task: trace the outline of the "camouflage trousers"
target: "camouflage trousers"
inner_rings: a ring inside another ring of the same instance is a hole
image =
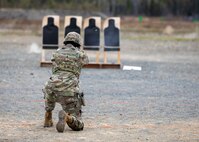
[[[54,110],[56,102],[57,103],[61,104],[61,105],[64,111],[72,116],[74,120],[72,123],[67,123],[70,128],[75,131],[83,130],[84,124],[81,117],[82,112],[81,111],[81,105],[77,95],[75,93],[74,96],[67,96],[57,95],[53,93],[49,94],[48,93],[46,98],[45,96],[45,109],[46,111],[50,111]]]

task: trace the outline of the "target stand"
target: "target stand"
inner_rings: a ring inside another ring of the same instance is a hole
[[[104,49],[103,47],[104,53],[104,66],[107,67],[119,68],[121,67],[120,50],[120,18],[118,17],[110,17],[105,20],[103,25],[104,35]],[[111,63],[113,64],[107,63],[108,58],[107,53],[110,52],[117,52],[117,63]]]
[[[42,48],[41,59],[40,66],[42,67],[51,66],[51,61],[47,61],[46,58],[46,50],[54,50],[58,49],[59,45],[59,16],[55,15],[48,15],[43,18],[42,25],[43,32],[42,33]]]
[[[88,52],[92,51],[97,53],[93,56],[95,57],[95,62],[90,62],[89,64],[85,65],[84,64],[84,68],[108,69],[120,69],[121,67],[120,56],[120,18],[118,17],[111,17],[106,19],[103,23],[104,42],[103,47],[100,43],[101,23],[101,18],[99,17],[90,17],[85,19],[82,27],[82,17],[80,16],[65,16],[64,31],[64,36],[69,32],[73,31],[78,33],[82,35],[81,32],[83,26],[84,33],[83,40],[83,45],[81,48],[87,52],[90,58],[90,56]],[[60,45],[59,44],[59,25],[60,17],[57,15],[48,15],[43,18],[42,25],[43,32],[42,43],[42,49],[40,66],[43,67],[49,67],[53,66],[51,60],[46,60],[46,51],[50,51],[58,49]],[[117,63],[109,63],[107,58],[111,57],[107,54],[111,52],[117,52]],[[103,55],[103,62],[100,62],[100,55]]]

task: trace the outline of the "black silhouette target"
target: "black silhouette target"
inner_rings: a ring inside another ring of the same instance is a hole
[[[76,32],[80,34],[80,27],[77,26],[77,19],[75,18],[71,18],[70,21],[70,25],[66,27],[65,28],[65,33],[64,37],[70,32]]]
[[[50,17],[49,16],[47,23],[47,25],[43,27],[43,49],[57,49],[58,47],[58,28],[54,23],[54,18]],[[48,45],[52,45],[53,46],[48,46]]]
[[[117,51],[119,50],[120,42],[120,34],[119,30],[115,25],[115,21],[112,19],[110,19],[108,25],[108,26],[109,27],[105,28],[104,33],[105,50],[108,51]],[[107,48],[109,47],[117,47],[115,48]]]
[[[95,19],[91,19],[93,18],[89,19],[89,26],[85,28],[84,42],[84,46],[90,46],[90,50],[99,50],[99,47],[96,47],[100,45],[100,29],[96,26],[95,21]],[[84,47],[84,48],[89,50],[89,48]],[[93,45],[93,49],[92,47]]]

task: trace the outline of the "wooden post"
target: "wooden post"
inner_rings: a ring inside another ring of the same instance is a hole
[[[42,53],[41,60],[43,63],[45,60],[45,50],[42,49]]]
[[[99,59],[100,53],[101,52],[97,51],[96,56],[96,63],[99,63]]]
[[[118,51],[118,56],[117,63],[120,64],[120,51]]]
[[[107,54],[105,50],[104,53],[104,63],[107,63]]]

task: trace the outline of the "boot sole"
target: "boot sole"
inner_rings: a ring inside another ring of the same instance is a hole
[[[63,133],[65,129],[65,123],[66,125],[65,118],[66,114],[64,110],[61,110],[59,113],[59,120],[56,126],[56,128],[58,132],[62,132]]]

